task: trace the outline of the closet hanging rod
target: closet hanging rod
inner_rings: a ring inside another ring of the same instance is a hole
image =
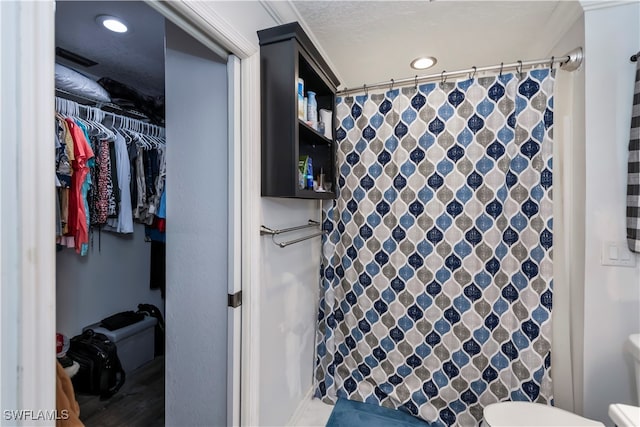
[[[515,69],[521,72],[523,67],[531,67],[544,64],[552,66],[558,62],[564,71],[574,71],[581,65],[583,58],[583,51],[581,47],[578,47],[569,52],[565,56],[559,57],[552,57],[548,59],[544,59],[524,61],[519,61],[507,64],[503,63],[495,65],[479,67],[474,66],[468,69],[452,71],[448,72],[444,71],[438,74],[410,77],[397,80],[392,80],[370,84],[366,84],[352,88],[346,88],[337,92],[337,95],[344,95],[357,92],[363,92],[367,93],[369,90],[383,88],[391,88],[403,86],[415,85],[429,81],[446,81],[446,77],[465,75],[472,77],[478,72],[491,71],[503,71],[507,69]]]
[[[97,101],[94,99],[88,98],[62,89],[56,88],[56,94],[60,94],[60,97],[71,101],[76,102],[80,105],[89,106],[102,109],[103,108],[108,108],[140,120],[150,120],[147,116],[139,111],[127,109],[116,104]],[[80,100],[88,104],[81,104],[77,101]]]
[[[260,231],[260,235],[276,235],[303,229],[320,226],[320,222],[316,221],[310,219],[306,225],[297,226],[283,229],[272,229],[263,225],[261,225]]]

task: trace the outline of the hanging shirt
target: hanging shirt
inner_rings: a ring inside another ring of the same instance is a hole
[[[61,228],[58,236],[68,233],[68,211],[69,189],[71,185],[71,178],[73,171],[70,158],[68,156],[69,150],[66,145],[70,143],[70,151],[73,159],[73,142],[70,137],[65,119],[57,113],[56,118],[56,130],[55,134],[56,150],[56,180],[58,189],[57,194],[59,200],[60,212],[60,224]]]
[[[113,139],[109,139],[108,143],[109,155],[109,161],[110,163],[109,168],[110,174],[109,178],[110,182],[110,186],[108,210],[108,218],[117,218],[120,210],[120,188],[118,182],[118,176],[116,155],[115,142]]]
[[[90,228],[90,212],[88,200],[88,193],[91,187],[91,177],[90,170],[94,165],[95,161],[93,156],[92,156],[86,160],[87,173],[81,187],[81,198],[84,208],[84,220],[87,231],[87,242],[81,241],[81,250],[80,254],[83,256],[87,254],[89,246],[88,243],[88,231]],[[76,124],[83,130],[86,145],[88,150],[92,150],[90,143],[89,133],[87,127],[82,123],[76,120]]]
[[[117,218],[111,218],[107,220],[107,224],[104,229],[108,231],[114,231],[120,233],[133,233],[133,218],[131,202],[130,187],[131,176],[130,169],[130,161],[126,141],[122,135],[116,133],[115,146],[115,155],[117,174],[117,178],[120,194],[120,208]]]
[[[90,180],[88,162],[95,156],[87,141],[83,130],[70,118],[65,118],[73,143],[73,152],[74,160],[72,161],[73,173],[71,181],[71,188],[69,200],[69,232],[74,238],[76,252],[85,256],[88,247],[89,237],[89,228],[87,215],[88,209],[86,205],[86,192],[90,184]]]
[[[144,223],[147,217],[147,210],[148,206],[146,198],[147,191],[146,190],[146,186],[144,168],[143,151],[141,147],[137,145],[137,152],[135,169],[137,188],[136,194],[137,194],[136,206],[134,210],[134,215],[137,220]]]
[[[108,216],[109,194],[108,184],[110,177],[110,166],[108,142],[105,138],[99,138],[96,144],[96,181],[93,193],[94,203],[92,223],[99,226],[105,224]]]

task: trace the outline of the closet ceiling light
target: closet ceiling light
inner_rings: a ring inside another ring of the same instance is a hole
[[[410,62],[410,66],[414,69],[422,70],[425,69],[429,68],[436,64],[437,60],[433,57],[419,57]]]
[[[112,16],[106,15],[100,15],[96,17],[96,21],[111,31],[119,33],[124,33],[128,31],[128,28],[123,21],[118,18]]]

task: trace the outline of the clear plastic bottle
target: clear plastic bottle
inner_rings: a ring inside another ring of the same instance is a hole
[[[317,108],[316,93],[312,91],[308,91],[307,94],[308,99],[307,104],[307,121],[310,122],[310,126],[317,130],[318,113]]]
[[[306,184],[306,188],[309,189],[313,190],[314,189],[313,180],[313,170],[312,159],[309,155],[307,165],[307,177],[306,175],[307,180]]]
[[[302,120],[305,120],[306,112],[306,107],[304,104],[304,81],[302,78],[298,78],[297,86],[298,104],[298,118]]]

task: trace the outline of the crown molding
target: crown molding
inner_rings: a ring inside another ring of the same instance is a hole
[[[291,0],[282,1],[274,0],[260,0],[260,3],[267,12],[274,20],[279,25],[297,21],[300,25],[319,52],[329,67],[340,81],[344,81],[320,42],[299,12]]]
[[[194,2],[186,0],[176,1],[153,1],[147,0],[147,4],[169,18],[199,41],[224,58],[230,52],[242,59],[249,57],[258,51],[258,46],[249,41],[226,20],[221,16],[206,2]]]
[[[585,12],[589,11],[614,7],[627,5],[631,4],[638,3],[638,0],[614,0],[610,1],[592,0],[580,0],[580,4]]]
[[[534,43],[535,49],[531,49],[531,52],[545,52],[549,55],[558,44],[565,36],[567,32],[584,13],[580,3],[572,1],[558,1],[556,7],[543,27]]]

